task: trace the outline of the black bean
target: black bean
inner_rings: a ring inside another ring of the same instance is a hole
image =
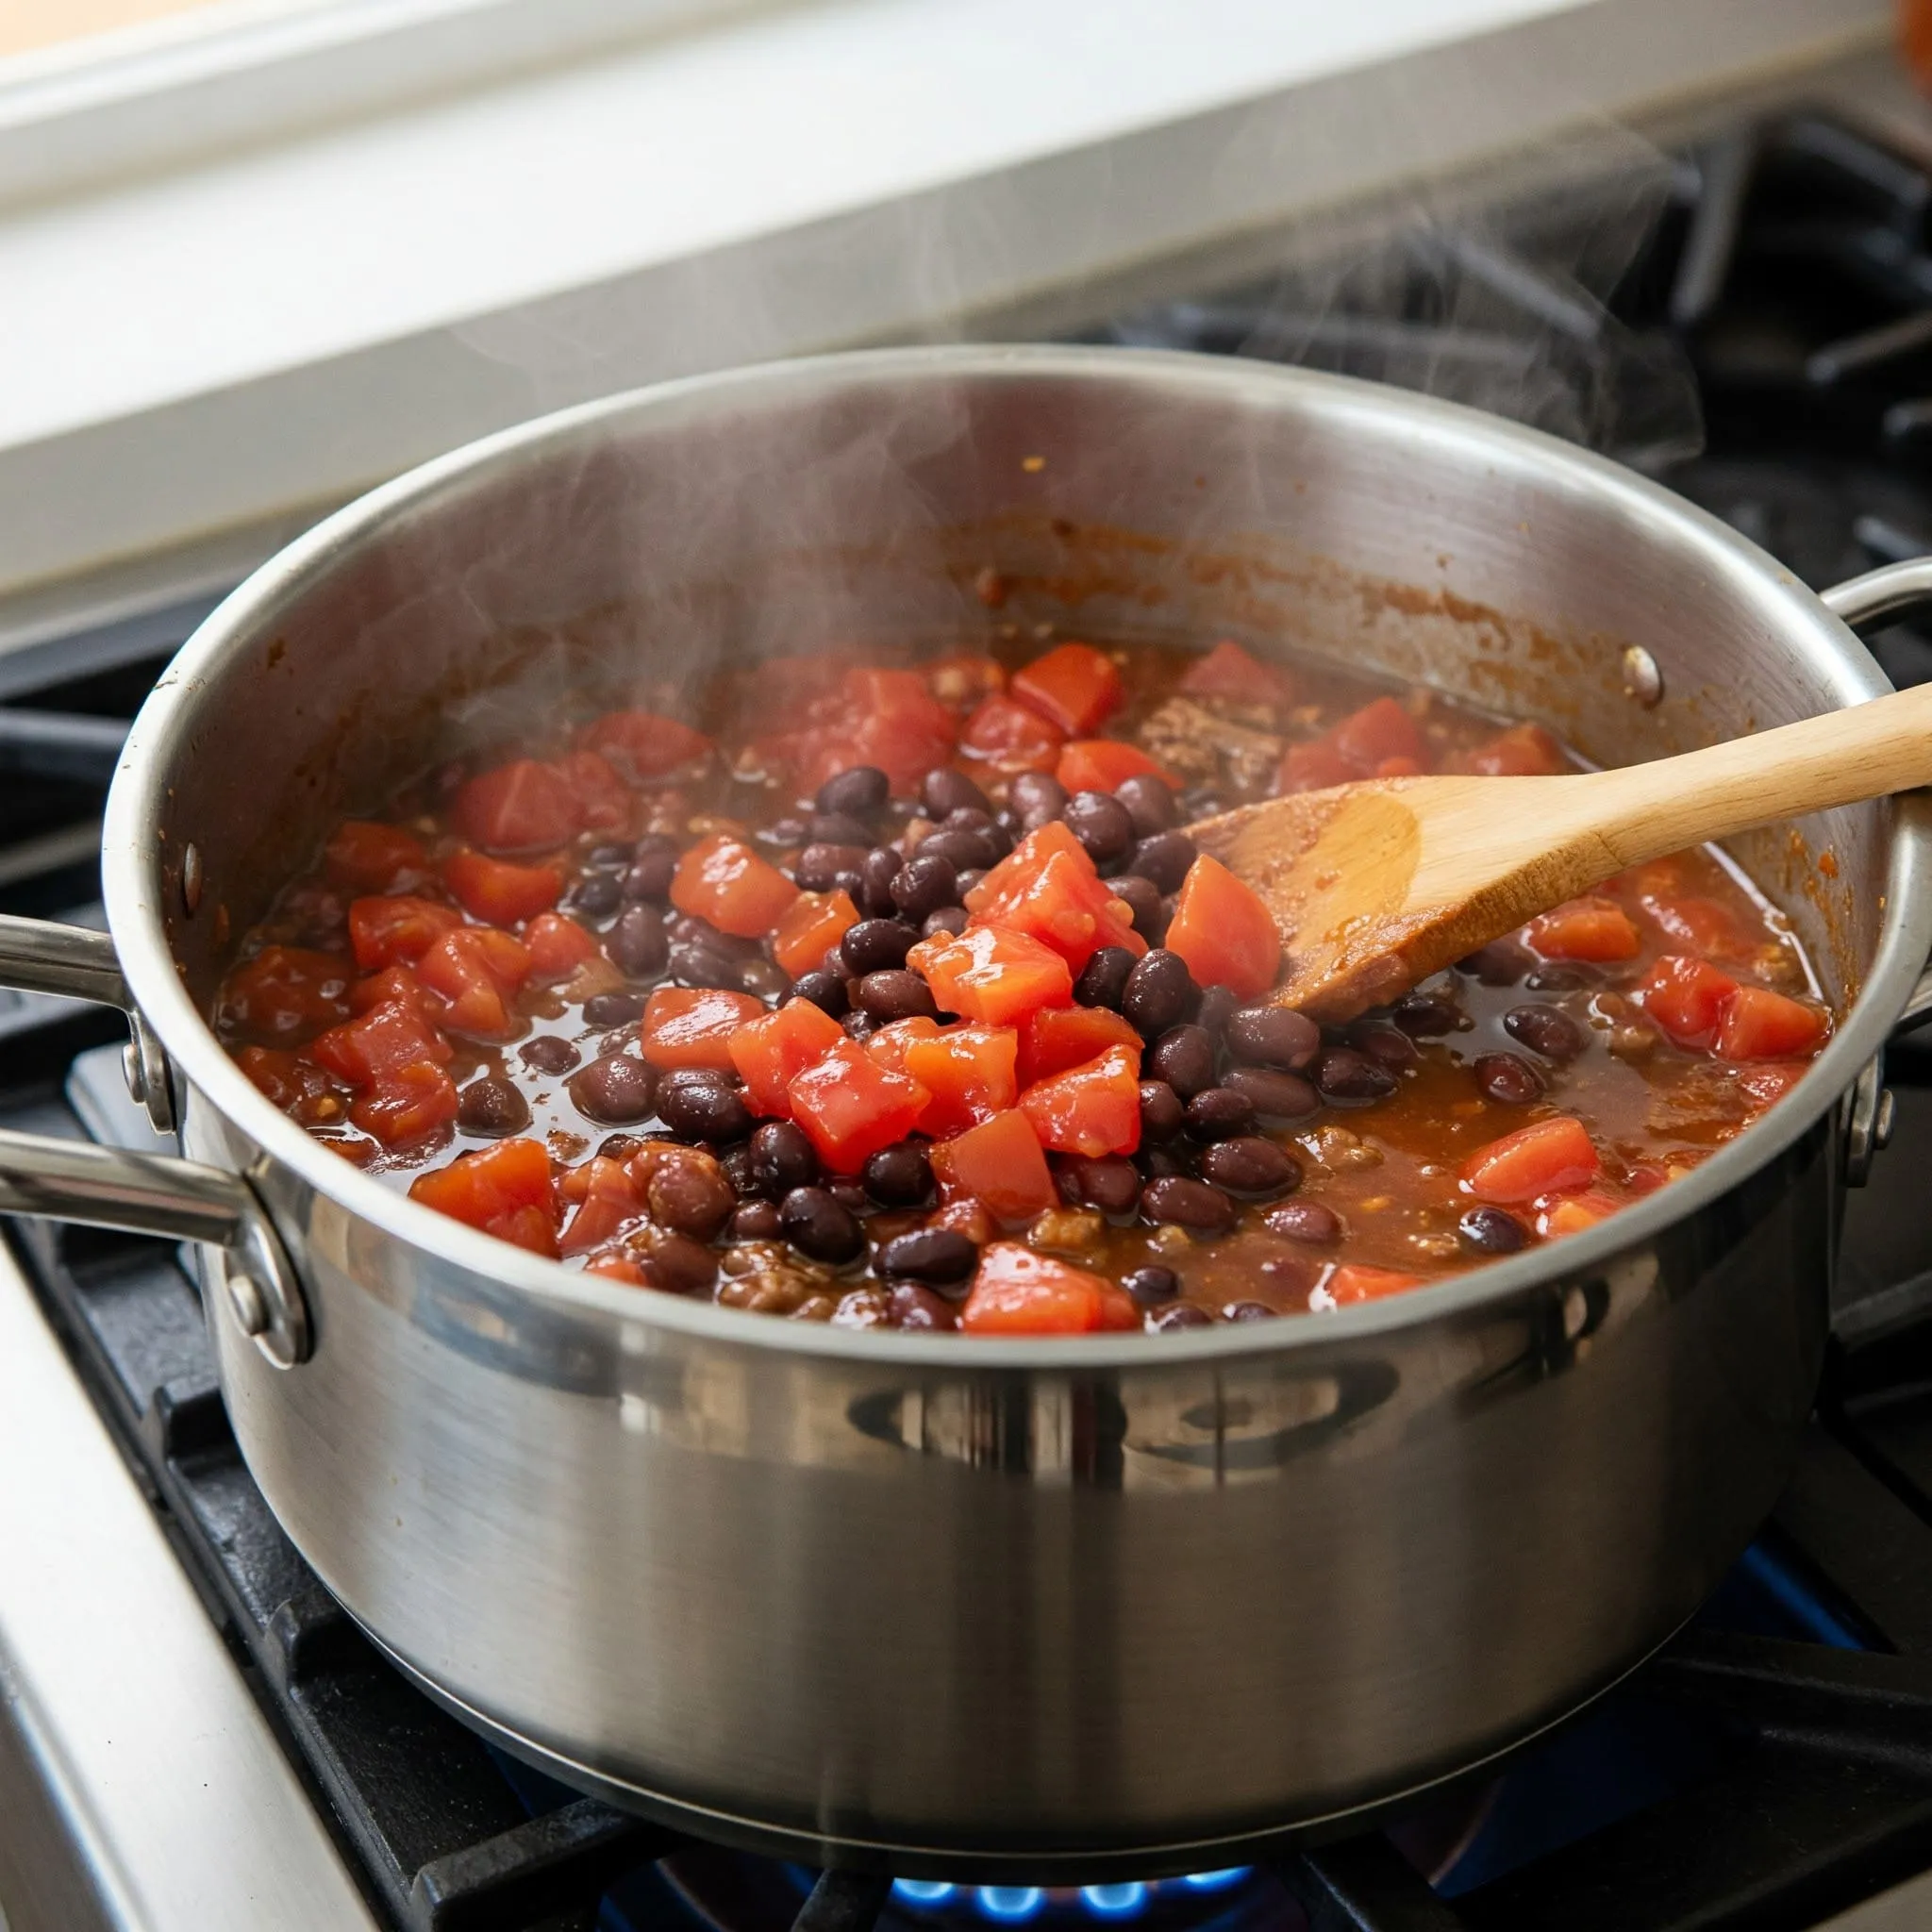
[[[920,842],[914,856],[919,858],[937,857],[946,859],[958,872],[986,869],[996,863],[1001,856],[994,840],[987,834],[956,829],[935,831]]]
[[[1072,796],[1063,813],[1063,821],[1096,865],[1105,868],[1125,857],[1135,844],[1134,824],[1126,807],[1110,793],[1086,790]]]
[[[859,908],[864,892],[864,882],[861,874],[857,869],[841,871],[834,874],[831,884],[831,890],[841,891],[851,900],[856,909]]]
[[[1140,774],[1129,777],[1115,789],[1115,796],[1128,812],[1136,838],[1148,838],[1176,827],[1178,816],[1173,790],[1159,777],[1151,774]]]
[[[788,814],[758,829],[755,835],[759,841],[774,847],[798,847],[809,841],[809,825],[808,820],[793,814]]]
[[[1286,1121],[1302,1119],[1317,1110],[1322,1100],[1310,1082],[1293,1074],[1260,1067],[1235,1067],[1223,1077],[1223,1085],[1245,1095],[1254,1105],[1257,1114],[1263,1119]]]
[[[1284,1007],[1257,1004],[1239,1008],[1228,1020],[1224,1036],[1230,1054],[1239,1061],[1257,1066],[1294,1072],[1307,1065],[1321,1047],[1321,1033],[1316,1024],[1299,1012]]]
[[[1275,1141],[1257,1135],[1243,1135],[1220,1141],[1204,1151],[1199,1163],[1201,1177],[1233,1193],[1253,1198],[1272,1198],[1293,1191],[1303,1177],[1300,1164]]]
[[[469,1133],[491,1136],[514,1135],[530,1124],[530,1107],[520,1091],[508,1080],[488,1076],[475,1080],[458,1093],[458,1125]]]
[[[870,847],[863,843],[810,843],[802,849],[793,863],[793,879],[802,890],[820,892],[832,891],[837,877],[843,873],[857,874]]]
[[[779,1204],[785,1239],[811,1258],[837,1264],[854,1259],[865,1247],[864,1234],[858,1219],[824,1188],[809,1186],[793,1189]]]
[[[1222,1310],[1223,1319],[1229,1322],[1248,1322],[1276,1318],[1278,1311],[1265,1304],[1250,1300],[1228,1303]]]
[[[862,1214],[868,1209],[870,1203],[862,1186],[857,1181],[845,1178],[835,1178],[825,1183],[827,1190],[840,1204],[855,1214]]]
[[[1024,772],[1012,777],[1008,789],[1008,801],[1029,830],[1061,816],[1068,803],[1068,791],[1052,774],[1038,772]]]
[[[598,1157],[625,1162],[652,1143],[650,1140],[628,1134],[619,1133],[607,1136],[596,1145],[595,1152]]]
[[[1075,1157],[1067,1161],[1062,1176],[1071,1181],[1074,1200],[1115,1217],[1131,1213],[1137,1205],[1142,1180],[1139,1171],[1129,1159],[1117,1156]]]
[[[915,972],[900,969],[870,973],[859,980],[858,1005],[882,1024],[916,1017],[937,1018],[938,1009],[931,991],[925,981]]]
[[[604,941],[606,950],[612,962],[626,977],[636,980],[650,980],[662,974],[668,963],[669,948],[661,916],[645,905],[631,905],[621,914]]]
[[[909,949],[914,942],[913,929],[895,919],[873,918],[860,921],[846,930],[839,949],[849,974],[861,978],[868,974],[903,968]]]
[[[946,1285],[963,1282],[974,1273],[978,1263],[978,1250],[964,1235],[948,1228],[925,1228],[904,1234],[883,1244],[875,1256],[874,1267],[883,1275],[907,1277],[931,1285]]]
[[[808,1000],[834,1018],[842,1017],[849,1004],[846,990],[846,978],[842,972],[833,973],[822,969],[805,974],[792,983],[791,995]]]
[[[674,1148],[653,1167],[644,1191],[652,1221],[697,1240],[709,1241],[717,1234],[736,1207],[735,1191],[717,1159],[700,1149]]]
[[[1129,1272],[1121,1277],[1121,1285],[1142,1307],[1156,1307],[1174,1300],[1180,1289],[1179,1277],[1172,1268],[1158,1264],[1150,1264]]]
[[[678,855],[673,850],[655,849],[639,856],[624,874],[620,889],[624,899],[636,902],[667,900],[676,869]]]
[[[1379,1099],[1393,1091],[1397,1084],[1396,1076],[1380,1064],[1352,1048],[1337,1046],[1325,1049],[1313,1064],[1312,1076],[1323,1096],[1332,1102],[1367,1102]]]
[[[1144,1039],[1151,1040],[1191,1017],[1199,994],[1185,961],[1178,954],[1156,947],[1136,962],[1122,993],[1121,1010]]]
[[[668,963],[670,976],[679,985],[689,988],[711,988],[733,991],[741,991],[741,961],[726,955],[712,945],[699,941],[677,941],[670,945]]]
[[[1274,1234],[1300,1243],[1321,1245],[1340,1240],[1343,1231],[1341,1221],[1335,1211],[1320,1202],[1309,1200],[1288,1201],[1270,1209],[1263,1218],[1263,1225]]]
[[[1349,1036],[1357,1050],[1385,1068],[1399,1069],[1413,1065],[1420,1058],[1419,1051],[1408,1034],[1392,1025],[1377,1022],[1359,1024]]]
[[[907,1140],[874,1153],[863,1163],[862,1177],[865,1191],[874,1201],[886,1208],[908,1208],[924,1205],[933,1191],[930,1165],[924,1144]]]
[[[891,885],[905,862],[898,852],[888,846],[877,846],[869,851],[859,869],[861,888],[857,908],[868,916],[890,916],[897,909]]]
[[[986,832],[995,826],[997,821],[989,809],[971,806],[961,806],[948,812],[940,823],[939,828],[944,830],[960,830],[976,833]]]
[[[1210,985],[1203,990],[1193,1022],[1218,1041],[1223,1037],[1227,1022],[1240,1008],[1241,1002],[1232,990],[1224,985]]]
[[[1190,1174],[1190,1168],[1186,1159],[1170,1146],[1151,1146],[1143,1144],[1135,1158],[1139,1171],[1149,1180]]]
[[[1391,1014],[1394,1024],[1407,1034],[1420,1038],[1442,1036],[1456,1031],[1464,1020],[1463,1012],[1453,997],[1446,992],[1416,991],[1406,995],[1396,1003]]]
[[[946,1302],[927,1288],[914,1282],[896,1282],[891,1289],[889,1299],[889,1320],[894,1325],[907,1330],[951,1330],[957,1327],[957,1314]]]
[[[673,1230],[647,1225],[648,1245],[639,1259],[651,1285],[663,1291],[694,1295],[708,1292],[715,1284],[717,1273],[716,1255],[708,1245]]]
[[[938,855],[914,858],[900,867],[891,879],[890,893],[893,908],[905,918],[924,922],[931,913],[958,904],[958,874],[953,865]]]
[[[1179,1097],[1163,1080],[1142,1080],[1139,1087],[1141,1136],[1144,1142],[1155,1144],[1164,1143],[1179,1135],[1185,1124],[1185,1108]]]
[[[856,1008],[844,1014],[841,1021],[841,1028],[849,1039],[862,1043],[871,1039],[878,1029],[879,1023],[870,1014]]]
[[[616,843],[605,843],[594,846],[589,853],[585,863],[600,870],[621,871],[627,868],[634,856],[634,848],[628,845]]]
[[[1186,1115],[1188,1132],[1198,1141],[1218,1141],[1250,1133],[1257,1118],[1255,1105],[1245,1094],[1228,1087],[1209,1087],[1187,1101]]]
[[[923,923],[922,933],[924,937],[931,937],[941,933],[956,936],[964,931],[969,922],[969,917],[963,907],[955,906],[941,908],[927,915]]]
[[[1503,940],[1487,944],[1457,963],[1456,971],[1476,979],[1481,984],[1492,987],[1513,986],[1535,967],[1535,957],[1514,941]]]
[[[722,1074],[713,1074],[708,1080],[665,1081],[658,1096],[658,1111],[666,1125],[682,1137],[719,1145],[745,1138],[752,1130],[753,1119],[741,1091]]]
[[[739,962],[737,989],[749,994],[769,1001],[776,1001],[789,992],[792,983],[789,975],[775,962],[760,958],[754,958]]]
[[[756,948],[755,943],[725,935],[703,917],[694,913],[681,912],[666,918],[666,932],[670,942],[707,945],[724,957],[738,958]]]
[[[1569,1016],[1557,1008],[1541,1004],[1526,1004],[1510,1008],[1503,1017],[1504,1029],[1514,1039],[1542,1058],[1557,1063],[1569,1062],[1582,1053],[1587,1042],[1583,1032]]]
[[[610,1124],[622,1124],[649,1118],[654,1108],[657,1083],[654,1072],[644,1061],[619,1050],[591,1060],[571,1077],[568,1091],[577,1110],[591,1120]]]
[[[760,1191],[753,1173],[751,1154],[748,1144],[741,1142],[724,1149],[718,1156],[720,1165],[740,1199],[757,1198]]]
[[[1185,1103],[1192,1100],[1195,1095],[1215,1085],[1217,1057],[1214,1041],[1200,1025],[1187,1023],[1168,1028],[1147,1048],[1142,1066],[1146,1076],[1165,1081]]]
[[[1524,981],[1525,990],[1547,992],[1559,992],[1578,990],[1591,983],[1591,975],[1583,968],[1567,964],[1541,963]]]
[[[1212,787],[1203,785],[1185,789],[1179,792],[1176,802],[1177,816],[1184,822],[1191,822],[1218,815],[1224,808],[1222,801]]]
[[[966,895],[976,888],[986,876],[985,868],[969,868],[958,874],[958,888],[962,903]]]
[[[950,767],[936,767],[925,774],[921,786],[920,802],[927,815],[936,822],[943,821],[950,812],[961,808],[973,808],[991,812],[991,802],[978,785],[965,774]]]
[[[1524,1105],[1540,1097],[1545,1090],[1544,1078],[1533,1064],[1517,1055],[1506,1052],[1480,1055],[1472,1063],[1472,1072],[1486,1096],[1505,1105]]]
[[[582,1055],[576,1044],[557,1035],[540,1035],[521,1045],[518,1057],[534,1071],[555,1076],[570,1072],[579,1064]]]
[[[819,812],[808,824],[808,843],[870,849],[874,843],[871,828],[863,820],[841,813]]]
[[[749,1154],[752,1174],[759,1191],[775,1200],[796,1189],[817,1181],[820,1164],[810,1141],[801,1128],[790,1122],[765,1122],[751,1136]]]
[[[1132,915],[1133,929],[1151,945],[1158,946],[1166,930],[1168,912],[1159,891],[1150,880],[1130,874],[1112,876],[1106,881],[1109,892],[1128,905]]]
[[[1160,1332],[1197,1328],[1212,1325],[1212,1318],[1193,1303],[1174,1302],[1150,1314],[1147,1324],[1151,1329]]]
[[[1223,1233],[1233,1227],[1237,1217],[1236,1206],[1228,1195],[1208,1183],[1184,1176],[1169,1176],[1150,1180],[1142,1191],[1141,1208],[1143,1217],[1153,1223],[1170,1223],[1202,1233]]]
[[[1169,830],[1141,840],[1134,848],[1130,869],[1134,874],[1151,880],[1161,893],[1169,894],[1178,891],[1196,856],[1194,841],[1183,831]]]
[[[757,1200],[744,1203],[736,1209],[726,1228],[726,1241],[733,1242],[757,1241],[776,1241],[783,1238],[782,1223],[776,1204],[769,1201]]]
[[[569,908],[594,920],[603,919],[616,912],[622,902],[621,884],[615,875],[607,872],[592,872],[580,878],[572,890],[566,903]]]
[[[585,1001],[582,1009],[585,1022],[592,1027],[612,1028],[627,1024],[641,1018],[644,1010],[645,1002],[641,995],[621,992],[607,992],[597,994]]]
[[[1476,1254],[1497,1256],[1517,1252],[1527,1243],[1528,1232],[1521,1222],[1502,1208],[1491,1206],[1478,1206],[1464,1212],[1457,1224],[1457,1233],[1464,1244]]]
[[[845,769],[826,780],[819,789],[814,803],[821,813],[847,813],[861,819],[868,819],[885,806],[891,791],[890,780],[884,772],[874,767],[862,765]]]
[[[1123,947],[1104,946],[1095,951],[1074,982],[1074,998],[1081,1006],[1118,1010],[1127,979],[1135,963],[1135,956]]]

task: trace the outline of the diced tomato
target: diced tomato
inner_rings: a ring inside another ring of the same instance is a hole
[[[1535,1219],[1538,1232],[1546,1239],[1554,1239],[1584,1231],[1614,1214],[1623,1204],[1614,1196],[1600,1190],[1591,1190],[1579,1194],[1560,1195],[1551,1201],[1537,1203]]]
[[[349,905],[347,919],[350,941],[358,965],[366,972],[378,970],[397,961],[414,961],[441,935],[463,924],[457,910],[434,901],[408,895],[358,898]]]
[[[498,925],[512,925],[554,907],[563,891],[563,873],[554,865],[522,865],[491,858],[462,848],[443,860],[443,882],[465,909],[478,919]]]
[[[917,1081],[886,1069],[858,1042],[847,1040],[831,1049],[821,1060],[795,1075],[787,1091],[790,1112],[809,1138],[822,1161],[836,1174],[855,1174],[872,1154],[903,1139],[910,1131],[930,1097]]]
[[[1765,989],[1740,985],[1723,1008],[1712,1051],[1718,1058],[1735,1061],[1791,1059],[1810,1056],[1822,1042],[1826,1033],[1826,1019],[1818,1008]]]
[[[971,708],[986,696],[1005,690],[1007,682],[1006,673],[994,658],[980,654],[958,654],[924,665],[924,674],[935,698],[949,708],[961,711]]]
[[[1064,734],[1074,737],[1091,735],[1122,702],[1123,687],[1119,671],[1108,655],[1082,642],[1066,642],[1034,659],[1013,675],[1008,684],[1011,694],[1052,722]]]
[[[644,1204],[637,1184],[624,1163],[608,1158],[596,1157],[564,1174],[558,1192],[572,1205],[559,1244],[561,1254],[567,1257],[586,1253],[615,1238],[628,1224],[644,1215]]]
[[[317,1099],[331,1091],[334,1084],[322,1067],[291,1051],[251,1045],[242,1048],[236,1056],[237,1063],[253,1085],[278,1108],[288,1111]]]
[[[994,926],[975,925],[958,936],[936,934],[913,946],[907,963],[925,978],[940,1008],[989,1025],[1017,1025],[1038,1008],[1071,1004],[1073,976],[1065,958],[1035,939]]]
[[[1132,929],[1132,909],[1100,880],[1094,863],[1063,821],[1056,820],[1031,833],[966,894],[966,908],[976,921],[1026,935],[1054,949],[1076,974],[1102,945],[1120,945],[1139,956],[1146,944]]]
[[[1073,1334],[1134,1330],[1141,1326],[1141,1316],[1131,1297],[1114,1283],[1098,1274],[1013,1242],[996,1242],[984,1249],[971,1292],[961,1309],[958,1326],[966,1332],[989,1336]]]
[[[1525,723],[1507,728],[1487,743],[1473,750],[1460,760],[1459,769],[1475,775],[1555,775],[1570,769],[1557,740],[1540,724]]]
[[[1645,893],[1641,899],[1642,908],[1670,940],[1699,957],[1742,961],[1754,951],[1754,941],[1729,908],[1709,897]]]
[[[1012,1028],[965,1024],[909,1038],[903,1051],[903,1071],[932,1096],[917,1121],[921,1131],[936,1137],[950,1137],[983,1123],[1013,1105],[1019,1090],[1016,1070],[1019,1036]]]
[[[1398,758],[1413,761],[1418,770],[1425,761],[1425,746],[1411,714],[1395,698],[1383,695],[1338,723],[1330,732],[1336,749],[1357,772],[1371,774],[1387,759]]]
[[[1715,1038],[1725,1004],[1738,990],[1736,982],[1703,959],[1668,954],[1656,961],[1636,993],[1647,1016],[1680,1047],[1706,1048]]]
[[[541,1254],[557,1255],[557,1202],[548,1150],[541,1141],[515,1137],[458,1157],[446,1167],[420,1174],[409,1188],[410,1197],[446,1215]]]
[[[1324,737],[1291,744],[1283,757],[1276,786],[1283,794],[1327,789],[1344,784],[1365,775],[1342,757],[1330,739]]]
[[[913,791],[927,771],[952,761],[957,731],[953,715],[938,701],[924,677],[919,672],[883,667],[858,667],[847,672],[841,681],[846,741],[831,747],[829,769],[823,759],[813,786],[837,771],[859,764],[884,769],[896,791]]]
[[[458,1104],[455,1087],[443,1069],[453,1054],[450,1045],[413,1005],[397,999],[318,1036],[308,1050],[318,1063],[359,1093],[349,1113],[353,1124],[390,1146],[419,1140],[454,1118]]]
[[[837,890],[829,892],[798,892],[772,930],[772,957],[793,979],[818,968],[825,954],[858,920],[857,908],[846,892]]]
[[[419,1141],[441,1128],[456,1117],[460,1103],[453,1081],[442,1069],[419,1060],[397,1070],[354,1100],[349,1108],[350,1123],[388,1146],[404,1146]]]
[[[650,994],[642,1021],[641,1049],[643,1059],[661,1070],[695,1068],[732,1073],[731,1038],[740,1026],[765,1014],[764,1003],[750,995],[717,989],[659,987]]]
[[[329,838],[324,855],[325,873],[332,884],[358,894],[385,894],[407,891],[429,878],[432,871],[426,849],[411,832],[394,825],[350,820],[340,824]]]
[[[1274,986],[1282,944],[1272,915],[1257,894],[1218,860],[1204,853],[1194,859],[1181,885],[1163,944],[1184,959],[1198,985],[1225,985],[1241,998],[1253,998]]]
[[[408,966],[394,964],[353,983],[348,1000],[353,1013],[367,1013],[381,1005],[398,1000],[415,1008],[428,1025],[436,1025],[441,1020],[445,1005],[441,997],[426,988]]]
[[[702,733],[680,722],[644,710],[621,710],[605,714],[577,733],[577,747],[597,754],[633,784],[641,785],[659,780],[705,759],[712,749],[712,741]]]
[[[227,978],[222,996],[223,1017],[232,1028],[264,1043],[286,1043],[304,1038],[346,1017],[354,965],[341,955],[271,944],[239,966]]]
[[[916,1041],[936,1036],[941,1030],[938,1021],[926,1016],[916,1015],[880,1026],[864,1041],[868,1054],[894,1074],[907,1074],[906,1055]]]
[[[1043,1008],[1029,1015],[1019,1039],[1018,1075],[1023,1088],[1092,1059],[1114,1045],[1140,1049],[1141,1036],[1128,1021],[1110,1008],[1074,1006]]]
[[[451,805],[452,821],[467,839],[491,853],[514,853],[554,848],[568,840],[581,825],[581,805],[567,780],[553,765],[523,758],[475,775],[458,790]]]
[[[786,1095],[791,1079],[822,1058],[845,1038],[840,1024],[811,1001],[794,998],[774,1011],[760,1012],[737,1026],[726,1043],[730,1060],[743,1081],[747,1102],[755,1112],[764,1115],[784,1115],[790,1106]]]
[[[1091,790],[1111,792],[1131,776],[1149,774],[1166,779],[1166,774],[1155,759],[1138,747],[1111,739],[1074,740],[1063,745],[1054,773],[1058,781],[1071,793]]]
[[[567,753],[557,761],[556,768],[577,802],[579,826],[590,829],[608,829],[625,825],[630,819],[635,798],[622,776],[605,758],[591,749],[580,748]]]
[[[1380,778],[1407,777],[1421,774],[1423,768],[1417,759],[1404,756],[1396,755],[1382,759],[1375,766],[1371,775]]]
[[[1291,682],[1283,671],[1261,661],[1238,643],[1224,639],[1191,665],[1180,679],[1178,689],[1189,695],[1218,697],[1247,703],[1274,704],[1286,701],[1292,693]]]
[[[648,1286],[643,1271],[635,1260],[620,1251],[592,1255],[581,1271],[586,1274],[620,1281],[627,1285],[641,1287]]]
[[[981,1203],[996,1221],[1009,1224],[1027,1221],[1057,1204],[1058,1194],[1039,1140],[1026,1115],[1016,1108],[998,1114],[952,1140],[934,1143],[928,1158],[945,1201],[970,1197]]]
[[[741,938],[759,938],[776,926],[799,895],[799,888],[743,841],[720,832],[703,840],[680,858],[671,887],[671,902],[679,911],[704,918],[721,931]]]
[[[989,763],[996,770],[1008,773],[1029,770],[1054,770],[1066,734],[1039,712],[1005,694],[997,693],[987,697],[973,712],[959,732],[959,749],[969,758]]]
[[[1804,1076],[1808,1068],[1803,1063],[1785,1061],[1743,1066],[1738,1075],[1738,1086],[1759,1107],[1767,1107],[1782,1099]]]
[[[529,951],[512,936],[489,927],[462,926],[448,932],[423,955],[416,968],[422,982],[449,1002],[442,1021],[450,1029],[482,1038],[504,1038],[513,1031],[516,1024],[508,1000],[527,976],[531,967]]]
[[[557,912],[542,912],[530,921],[522,937],[530,958],[530,976],[541,982],[549,983],[569,978],[584,962],[600,956],[601,948],[597,937],[573,919]]]
[[[1531,946],[1544,958],[1598,962],[1618,962],[1635,958],[1641,946],[1639,932],[1623,908],[1609,899],[1591,897],[1572,901],[1529,922],[1524,936]]]
[[[1421,1285],[1424,1277],[1415,1274],[1360,1263],[1349,1263],[1337,1266],[1316,1292],[1330,1305],[1342,1306],[1376,1299]]]
[[[1117,1044],[1090,1061],[1033,1084],[1021,1095],[1020,1106],[1044,1147],[1089,1157],[1132,1153],[1139,1146],[1141,1124],[1139,1088],[1140,1058],[1139,1048]]]
[[[1599,1157],[1582,1122],[1571,1116],[1553,1116],[1512,1132],[1477,1149],[1463,1165],[1460,1177],[1468,1191],[1482,1201],[1505,1205],[1534,1200],[1544,1194],[1584,1188],[1600,1171]]]

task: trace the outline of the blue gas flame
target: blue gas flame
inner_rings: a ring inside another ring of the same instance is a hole
[[[1058,1902],[1045,1889],[1035,1886],[962,1886],[946,1881],[895,1879],[893,1893],[904,1904],[928,1911],[943,1907],[970,1907],[982,1918],[996,1924],[1020,1924],[1050,1913],[1057,1923],[1064,1923],[1070,1911],[1064,1893]],[[1071,1909],[1079,1917],[1104,1924],[1123,1923],[1141,1916],[1158,1893],[1176,1886],[1199,1892],[1216,1892],[1233,1888],[1251,1876],[1252,1867],[1235,1867],[1187,1875],[1181,1879],[1155,1882],[1126,1881],[1080,1887]]]

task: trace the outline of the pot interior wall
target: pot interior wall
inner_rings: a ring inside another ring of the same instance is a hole
[[[595,417],[558,420],[417,482],[378,517],[354,508],[256,604],[248,641],[213,671],[165,773],[162,853],[174,950],[201,1003],[275,882],[309,860],[335,816],[377,806],[400,779],[460,750],[519,736],[568,705],[622,699],[671,706],[724,665],[850,644],[952,645],[999,625],[1241,640],[1259,651],[1320,652],[1548,724],[1596,762],[1630,763],[1869,696],[1873,673],[1832,649],[1828,623],[1790,601],[1734,539],[1671,512],[1601,465],[1553,460],[1547,444],[1391,391],[1286,372],[1096,352],[1084,363],[861,358],[658,391]],[[1739,842],[1739,855],[1790,915],[1834,1000],[1849,998],[1875,944],[1889,844],[1889,811],[1859,807]],[[1647,710],[1624,692],[1624,651],[1642,644],[1663,671],[1663,701]],[[192,917],[177,890],[181,854],[193,841],[205,884]],[[1005,606],[991,610],[973,586],[989,564],[1008,583]]]

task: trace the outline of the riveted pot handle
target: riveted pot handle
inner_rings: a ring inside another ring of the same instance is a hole
[[[124,1056],[124,1071],[131,1095],[143,1106],[157,1133],[173,1133],[175,1124],[166,1053],[134,1003],[120,967],[111,938],[107,934],[73,925],[0,914],[0,985],[117,1007],[127,1016],[131,1036]]]
[[[228,1313],[277,1367],[292,1367],[309,1357],[314,1343],[305,1300],[280,1241],[249,1182],[225,1170],[174,1157],[149,1155],[87,1142],[0,1130],[0,1212],[35,1216],[210,1244],[222,1251],[222,1276]]]

